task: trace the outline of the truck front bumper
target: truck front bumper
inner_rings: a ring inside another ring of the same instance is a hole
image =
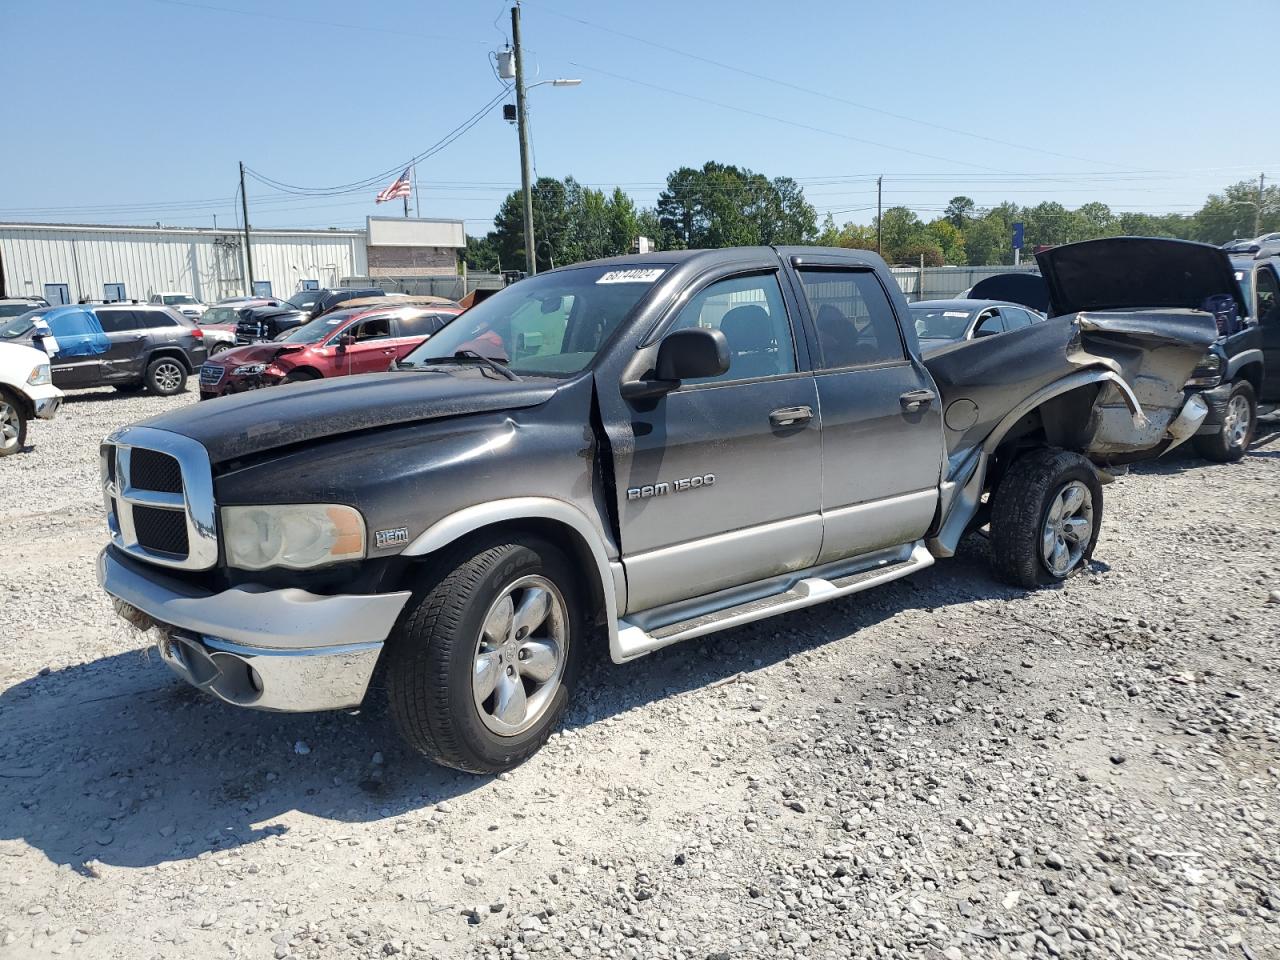
[[[64,392],[50,383],[37,386],[27,386],[24,391],[31,400],[34,414],[37,418],[45,420],[53,420],[63,404]]]
[[[251,586],[237,587],[215,594],[193,586],[119,554],[112,546],[98,555],[98,578],[122,618],[142,629],[157,629],[157,648],[162,660],[184,680],[228,703],[262,710],[301,712],[357,707],[363,700],[383,646],[410,593],[323,596],[292,588],[279,590]]]
[[[1198,391],[1208,409],[1208,413],[1197,431],[1197,435],[1211,435],[1219,431],[1225,418],[1227,408],[1233,386],[1232,382],[1225,382],[1215,387]]]

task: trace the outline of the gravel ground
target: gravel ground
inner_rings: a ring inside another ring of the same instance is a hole
[[[33,425],[30,453],[0,463],[0,633],[0,956],[335,958],[589,956],[631,958],[1060,957],[1280,957],[1280,551],[1280,426],[1270,425],[1243,463],[1215,467],[1178,454],[1107,487],[1107,513],[1094,569],[1060,589],[1028,594],[996,585],[986,571],[984,540],[972,538],[956,559],[869,594],[674,648],[621,668],[602,658],[590,667],[565,727],[536,758],[512,773],[486,780],[439,769],[404,752],[380,715],[257,715],[206,700],[179,684],[115,618],[93,580],[93,557],[104,538],[95,445],[110,428],[186,402],[97,392],[75,395],[56,422]]]

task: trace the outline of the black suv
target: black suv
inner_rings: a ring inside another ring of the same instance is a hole
[[[287,305],[306,312],[309,320],[348,300],[359,298],[385,296],[387,291],[376,287],[367,288],[347,288],[308,290],[298,292],[286,301]]]
[[[96,316],[109,342],[106,353],[83,356],[54,357],[52,361],[52,382],[61,389],[76,389],[111,385],[123,393],[145,389],[166,396],[184,391],[189,374],[200,367],[207,355],[202,333],[195,322],[169,307],[139,303],[123,304],[95,304],[88,307]],[[31,341],[35,323],[46,309],[32,311],[8,323],[6,333],[20,341]],[[25,321],[31,325],[25,330],[16,329]]]
[[[281,306],[256,306],[239,310],[235,333],[237,345],[273,340],[281,334],[301,325],[311,319],[310,314],[303,310]]]

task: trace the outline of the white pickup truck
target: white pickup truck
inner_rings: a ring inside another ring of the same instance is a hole
[[[31,418],[52,419],[60,408],[64,394],[52,384],[50,363],[47,355],[40,350],[17,344],[0,344],[0,458],[19,453],[24,448],[28,423]]]

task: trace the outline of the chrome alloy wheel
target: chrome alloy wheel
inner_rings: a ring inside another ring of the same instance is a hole
[[[20,419],[18,411],[15,406],[7,400],[0,398],[0,450],[7,452],[15,452],[19,444],[20,428]]]
[[[1249,402],[1244,396],[1237,395],[1230,399],[1224,417],[1222,429],[1229,446],[1233,448],[1241,447],[1245,444],[1251,427],[1252,415]]]
[[[160,389],[166,392],[176,391],[180,386],[184,370],[173,361],[159,363],[155,368],[153,374],[155,382]]]
[[[1093,534],[1094,515],[1091,491],[1082,481],[1072,480],[1060,489],[1053,499],[1047,512],[1042,532],[1042,559],[1048,571],[1058,578],[1064,577],[1079,563],[1090,545]]]
[[[551,706],[562,678],[569,639],[567,609],[563,598],[553,583],[542,576],[528,575],[508,585],[487,611],[476,647],[472,677],[473,699],[481,720],[490,731],[501,736],[515,736],[533,727]]]

